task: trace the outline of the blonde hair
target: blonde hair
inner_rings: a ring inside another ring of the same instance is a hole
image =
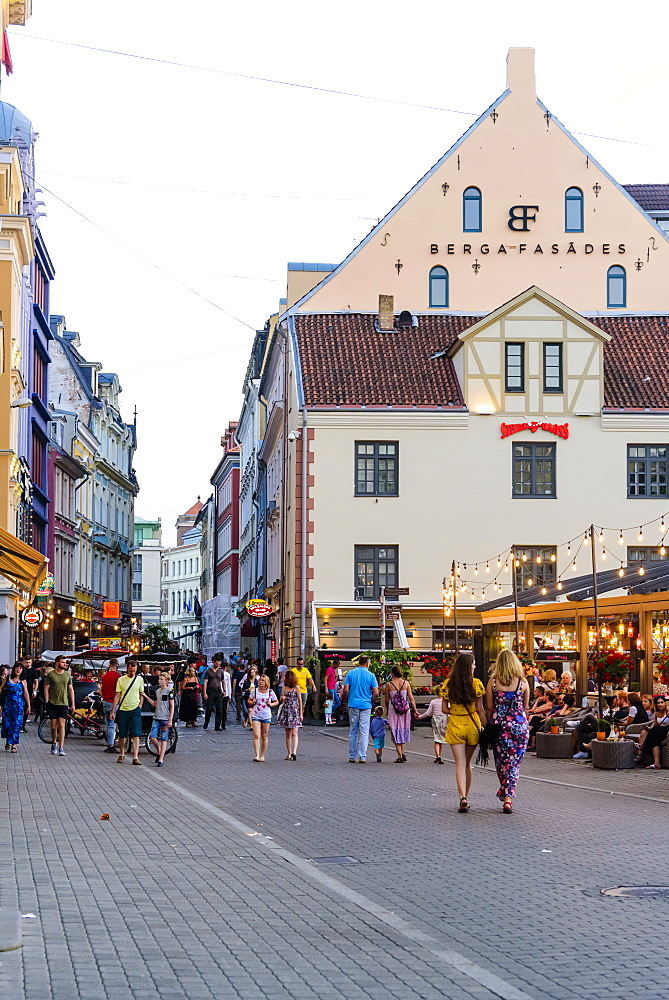
[[[258,677],[258,681],[257,686],[260,687],[262,681],[264,681],[268,691],[270,688],[269,677],[265,674],[260,674]]]
[[[549,669],[544,671],[542,678],[544,682],[549,683],[556,680],[556,673],[554,669]]]
[[[496,678],[503,687],[510,687],[516,680],[525,678],[525,674],[523,666],[515,654],[510,649],[504,649],[498,655],[492,671],[491,676]]]

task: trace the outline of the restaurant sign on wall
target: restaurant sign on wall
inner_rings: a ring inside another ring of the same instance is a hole
[[[569,423],[560,424],[532,421],[527,421],[521,423],[513,424],[501,423],[501,438],[503,439],[515,434],[528,431],[535,434],[539,429],[566,440],[569,438]]]

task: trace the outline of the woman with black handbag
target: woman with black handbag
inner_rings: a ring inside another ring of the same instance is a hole
[[[503,804],[503,813],[510,814],[513,810],[513,799],[517,786],[519,767],[527,747],[529,734],[528,716],[530,692],[522,664],[511,650],[503,650],[498,656],[487,685],[485,705],[489,722],[481,740],[482,748],[487,744],[492,746],[496,769],[501,784],[497,794]]]
[[[459,812],[466,813],[470,809],[468,798],[472,780],[472,761],[485,720],[482,699],[485,690],[481,681],[473,676],[475,664],[474,655],[469,652],[460,652],[457,657],[448,678],[442,686],[442,712],[449,715],[445,739],[451,747],[456,769],[456,781],[460,797]]]

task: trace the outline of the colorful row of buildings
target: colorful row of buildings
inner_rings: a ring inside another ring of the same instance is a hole
[[[36,655],[45,648],[73,650],[90,644],[100,636],[129,635],[132,628],[132,563],[134,503],[138,488],[133,466],[137,426],[123,421],[119,401],[121,388],[117,374],[105,372],[102,363],[85,359],[79,333],[69,330],[64,316],[50,314],[50,290],[56,273],[39,227],[42,206],[35,180],[35,134],[28,118],[12,105],[0,101],[0,463],[0,662],[12,663],[18,654]],[[22,24],[30,13],[30,4],[2,3],[3,33],[8,23]],[[105,602],[118,604],[116,618],[104,618]],[[4,72],[12,68],[6,58]]]

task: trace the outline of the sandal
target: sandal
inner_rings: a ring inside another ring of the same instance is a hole
[[[645,768],[648,769],[654,769],[659,770],[663,769],[659,766],[653,763]]]
[[[502,810],[504,814],[511,814],[513,811],[512,803],[510,802],[504,802]]]
[[[16,745],[15,745],[11,747],[11,752],[13,753],[17,753],[18,751],[18,749]]]
[[[467,798],[461,797],[460,804],[458,808],[458,813],[464,813],[468,812],[470,807]]]

